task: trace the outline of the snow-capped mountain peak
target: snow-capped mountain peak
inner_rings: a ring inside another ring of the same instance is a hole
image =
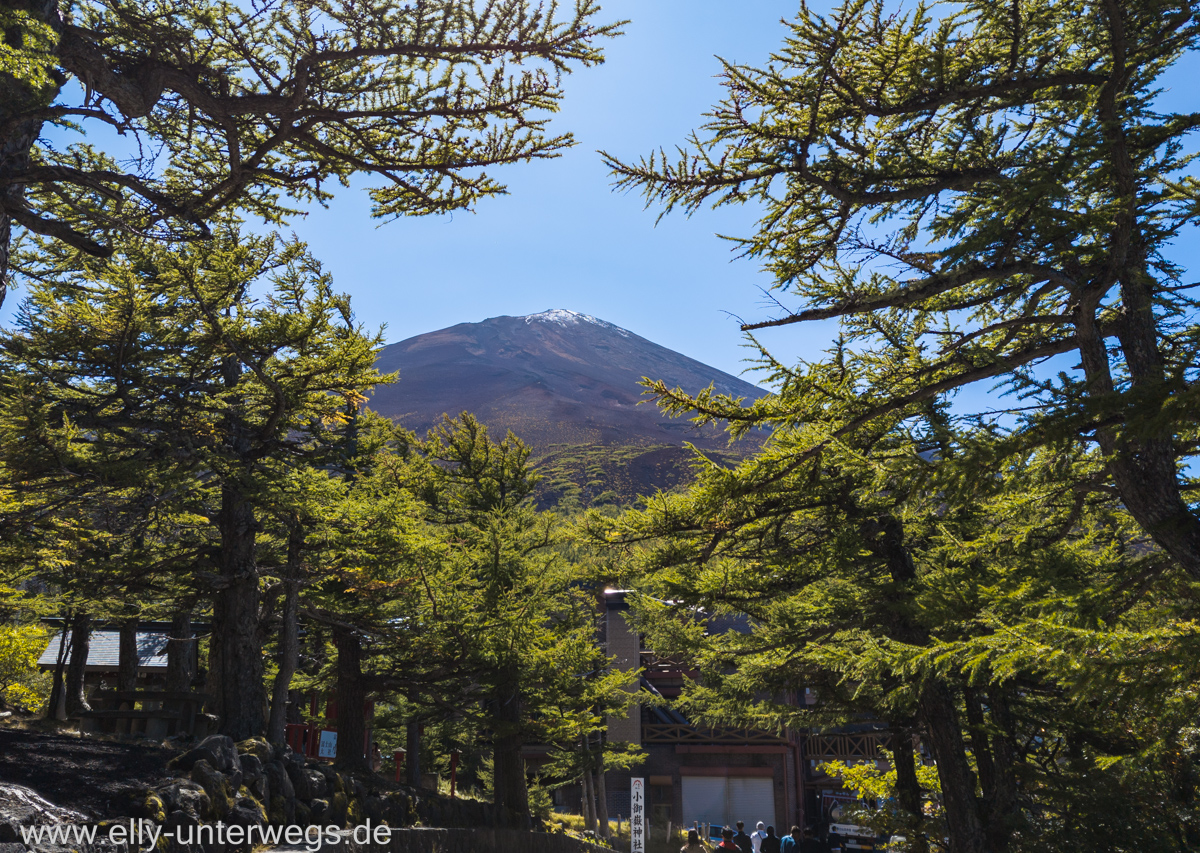
[[[553,323],[565,326],[572,326],[584,322],[616,331],[623,336],[628,336],[628,331],[593,316],[564,309],[551,309],[546,311],[521,317],[527,324],[534,322]]]

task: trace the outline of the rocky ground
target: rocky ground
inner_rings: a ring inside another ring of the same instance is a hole
[[[11,729],[0,729],[0,783],[11,783],[34,789],[47,800],[83,813],[93,818],[111,818],[130,814],[130,794],[169,782],[167,762],[176,752],[150,743],[108,741],[65,734],[57,734]]]
[[[235,743],[231,738],[214,734],[184,752],[137,741],[97,738],[26,730],[0,729],[0,853],[31,853],[19,842],[26,826],[147,820],[163,829],[161,853],[193,853],[192,829],[211,824],[246,827],[346,827],[362,825],[368,818],[372,825],[444,827],[515,826],[516,816],[486,803],[462,799],[450,800],[434,792],[411,789],[390,782],[377,774],[337,772],[330,764],[306,758],[257,738]],[[30,849],[44,853],[71,853],[65,846],[45,847],[40,841]],[[87,853],[117,853],[111,844]]]

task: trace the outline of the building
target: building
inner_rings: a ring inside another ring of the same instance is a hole
[[[91,631],[85,670],[85,686],[90,690],[103,680],[109,688],[115,688],[119,669],[119,658],[120,634],[119,630],[102,628]],[[161,628],[155,627],[138,630],[136,637],[139,686],[144,687],[159,684],[165,680],[168,666],[167,648],[169,637],[167,625]],[[38,665],[42,670],[53,671],[57,664],[62,638],[61,632],[56,632],[38,661]]]
[[[878,746],[887,744],[888,734],[870,723],[830,733],[790,731],[781,736],[774,733],[698,727],[673,709],[634,703],[624,717],[608,719],[608,740],[636,744],[648,755],[642,766],[630,771],[610,771],[605,777],[609,817],[630,815],[630,777],[644,777],[648,795],[647,812],[652,828],[698,824],[731,825],[742,819],[751,829],[759,820],[785,834],[792,824],[817,828],[828,821],[829,809],[854,797],[816,769],[824,761],[879,761]],[[628,607],[624,590],[606,590],[603,638],[614,665],[624,670],[643,669],[639,691],[671,699],[679,695],[686,680],[696,674],[643,648],[641,639],[624,618]],[[791,698],[800,705],[812,705],[816,698],[809,691]],[[747,630],[733,620],[716,626],[715,630]]]

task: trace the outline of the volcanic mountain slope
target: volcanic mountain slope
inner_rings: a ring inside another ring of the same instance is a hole
[[[727,447],[725,435],[713,426],[699,431],[687,421],[664,418],[652,403],[642,403],[641,377],[651,377],[694,394],[712,384],[717,392],[754,399],[765,393],[758,387],[591,316],[560,309],[521,317],[503,316],[423,334],[383,348],[377,366],[384,372],[400,371],[400,382],[375,390],[370,407],[420,433],[438,423],[444,415],[472,411],[498,437],[510,429],[530,445],[548,477],[546,487],[560,498],[577,488],[584,503],[601,498],[622,500],[678,484],[689,475],[681,445],[685,440],[714,451]]]

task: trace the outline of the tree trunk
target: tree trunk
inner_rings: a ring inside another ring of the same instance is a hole
[[[210,709],[220,717],[219,732],[238,740],[263,734],[265,725],[264,712],[265,696],[261,642],[259,630],[259,580],[256,562],[255,548],[258,525],[251,504],[236,483],[228,481],[222,485],[222,504],[218,519],[221,541],[221,574],[213,603],[213,618],[207,691],[211,700]]]
[[[528,828],[530,824],[527,784],[523,759],[521,755],[523,740],[520,724],[521,714],[521,701],[514,692],[493,702],[495,728],[493,762],[495,805],[506,808],[521,828]]]
[[[294,524],[289,535],[286,576],[284,580],[285,594],[280,632],[278,658],[278,671],[274,681],[267,739],[273,744],[282,746],[285,742],[287,715],[291,681],[298,669],[299,649],[298,618],[300,557],[303,541],[303,528],[298,524]]]
[[[90,637],[92,621],[90,615],[83,613],[76,615],[71,628],[71,651],[65,687],[66,713],[68,717],[75,717],[82,711],[91,710],[86,700],[85,692],[85,674],[90,644]]]
[[[1015,744],[1015,732],[1008,701],[1003,688],[994,685],[988,692],[989,713],[993,722],[992,751],[995,776],[995,791],[988,801],[987,830],[991,845],[999,851],[1010,846],[1014,833],[1020,828],[1020,815],[1015,768],[1018,759]]]
[[[334,629],[334,638],[337,649],[337,685],[338,733],[335,765],[350,770],[369,770],[369,760],[364,753],[366,730],[363,714],[366,702],[366,694],[361,667],[362,655],[361,639],[352,630]]]
[[[604,749],[603,735],[601,735],[599,748],[596,761],[596,795],[598,832],[601,837],[605,838],[609,837],[609,818],[607,806],[605,774]]]
[[[197,666],[197,643],[193,636],[190,611],[182,611],[173,616],[167,650],[166,689],[170,691],[187,691],[191,689]]]
[[[975,779],[968,761],[953,695],[943,682],[931,680],[923,688],[919,703],[919,710],[927,736],[927,741],[937,765],[945,809],[949,841],[948,853],[983,853],[990,850],[986,841],[975,792]]]
[[[122,623],[119,630],[119,650],[117,691],[128,692],[136,690],[139,666],[137,636],[139,623],[139,619],[133,618]]]
[[[65,682],[64,675],[70,651],[69,630],[71,621],[69,615],[64,621],[59,637],[59,646],[55,667],[53,671],[51,691],[47,706],[46,715],[47,719],[56,719],[61,721],[66,719],[65,702]]]
[[[596,832],[596,825],[595,796],[594,798],[592,771],[590,765],[590,754],[589,745],[586,738],[582,738],[581,742],[584,770],[581,779],[581,815],[584,821],[584,831]]]
[[[893,729],[893,765],[897,773],[896,792],[898,805],[906,813],[905,830],[909,843],[909,849],[915,853],[927,853],[929,846],[923,825],[922,794],[916,771],[916,762],[912,746],[912,731],[908,726],[896,725]]]
[[[408,721],[406,733],[405,775],[407,784],[415,788],[421,787],[421,763],[420,759],[421,739],[420,723],[415,719]]]

